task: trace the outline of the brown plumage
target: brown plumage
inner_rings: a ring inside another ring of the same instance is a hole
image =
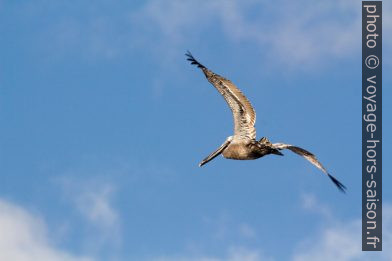
[[[214,152],[204,159],[198,166],[202,166],[213,159],[220,154],[229,159],[246,160],[256,159],[269,154],[283,155],[279,150],[288,149],[303,157],[325,173],[340,190],[345,192],[346,187],[334,177],[328,173],[321,163],[317,159],[313,154],[306,150],[296,146],[280,143],[276,143],[272,144],[268,139],[264,137],[258,141],[256,139],[256,130],[254,126],[256,121],[256,114],[251,104],[244,94],[229,80],[211,71],[195,59],[189,51],[186,54],[187,60],[202,70],[207,79],[218,91],[223,97],[229,106],[232,112],[234,121],[234,135],[227,138],[225,142]]]

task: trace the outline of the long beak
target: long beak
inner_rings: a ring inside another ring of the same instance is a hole
[[[216,157],[220,154],[221,154],[224,149],[230,144],[231,140],[226,140],[219,148],[204,159],[199,163],[199,167],[200,167],[207,163]]]

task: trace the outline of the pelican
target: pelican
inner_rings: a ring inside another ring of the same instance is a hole
[[[223,97],[229,106],[232,112],[234,120],[234,135],[228,137],[225,141],[219,148],[204,159],[199,164],[200,167],[207,163],[216,157],[221,154],[227,159],[244,160],[251,160],[259,158],[269,154],[273,154],[283,156],[280,150],[288,149],[297,154],[303,157],[327,175],[340,191],[345,192],[346,187],[326,170],[322,164],[318,160],[314,154],[302,148],[288,144],[282,143],[271,143],[266,136],[256,141],[256,131],[255,127],[256,115],[255,111],[251,104],[244,94],[229,80],[213,72],[196,60],[189,51],[185,55],[187,56],[187,60],[201,69],[207,79],[218,91]]]

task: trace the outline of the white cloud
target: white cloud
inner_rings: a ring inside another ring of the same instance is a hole
[[[222,212],[216,217],[210,217],[204,216],[203,219],[204,222],[207,226],[211,234],[210,235],[212,239],[217,240],[224,240],[230,238],[236,238],[240,240],[245,239],[257,239],[257,234],[254,228],[250,224],[243,222],[236,223],[226,212]]]
[[[208,36],[210,31],[222,36],[221,42],[242,43],[253,43],[255,47],[254,53],[265,56],[267,64],[287,65],[293,68],[308,67],[324,63],[332,58],[338,59],[356,56],[360,57],[361,45],[361,3],[355,0],[307,1],[303,0],[295,1],[281,0],[277,2],[249,0],[213,0],[209,1],[187,0],[147,0],[140,6],[134,5],[126,6],[113,16],[108,16],[105,12],[108,8],[104,2],[95,7],[85,7],[83,20],[72,16],[62,16],[49,27],[49,31],[44,39],[50,35],[55,41],[56,51],[62,50],[73,51],[78,50],[85,55],[108,58],[119,57],[136,51],[147,50],[149,54],[155,50],[159,54],[159,60],[166,65],[173,62],[174,57],[178,56],[179,49],[183,49],[185,42],[188,47],[190,42],[209,41]],[[389,33],[392,29],[392,6],[384,2],[383,11],[384,45],[392,42],[392,38]]]
[[[276,56],[284,62],[291,65],[311,65],[331,56],[336,57],[346,57],[355,54],[359,54],[360,48],[361,25],[360,20],[360,9],[359,2],[350,1],[349,4],[342,4],[340,0],[333,1],[321,1],[309,3],[305,1],[286,3],[286,5],[282,5],[283,12],[278,20],[270,26],[273,28],[269,33],[270,42],[268,44],[273,51],[274,56]]]
[[[50,243],[50,239],[47,233],[47,229],[45,223],[39,218],[31,214],[22,208],[4,200],[0,199],[0,260],[31,261],[84,261],[93,260],[92,258],[82,257],[78,257],[54,246]]]
[[[190,257],[183,256],[169,257],[160,257],[151,260],[153,261],[272,261],[273,259],[265,257],[259,250],[254,250],[242,247],[230,247],[227,252],[223,257],[217,257],[209,256],[197,255]]]
[[[303,240],[298,246],[292,258],[293,261],[328,261],[332,260],[341,261],[365,261],[378,260],[383,261],[392,260],[392,205],[384,202],[383,209],[383,251],[374,253],[366,252],[362,252],[361,231],[361,222],[360,218],[346,221],[336,220],[319,233],[311,238]],[[332,219],[332,211],[326,206],[319,203],[315,198],[308,195],[308,199],[303,199],[304,207],[307,209],[313,210]]]
[[[228,256],[222,259],[222,260],[235,261],[269,261],[273,259],[269,258],[268,258],[263,255],[260,250],[251,250],[246,248],[238,247],[232,247],[234,248],[230,248],[228,252]]]
[[[302,206],[305,210],[309,210],[316,213],[320,214],[321,216],[329,221],[333,219],[332,211],[331,211],[329,207],[318,200],[314,194],[309,193],[305,193],[301,195]]]
[[[111,204],[111,198],[113,191],[113,187],[109,185],[105,185],[97,188],[88,189],[84,188],[74,199],[80,212],[91,222],[99,226],[101,226],[107,229],[111,229],[119,224],[118,215],[115,209]]]
[[[157,261],[271,261],[274,259],[267,257],[261,249],[247,247],[241,242],[245,240],[248,242],[257,238],[257,234],[254,228],[250,225],[244,222],[237,223],[227,212],[221,212],[217,217],[210,217],[204,216],[202,219],[206,226],[209,233],[203,240],[201,245],[195,242],[193,242],[187,245],[187,250],[185,254],[176,254],[156,257],[148,260]],[[226,242],[228,247],[223,248],[223,253],[219,255],[217,254],[207,254],[202,250],[204,246],[210,244],[207,242]]]
[[[338,0],[326,2],[321,1],[309,3],[304,1],[297,2],[281,1],[274,5],[256,1],[225,1],[219,0],[204,2],[194,0],[184,1],[174,1],[152,0],[147,2],[144,8],[138,12],[137,17],[145,23],[157,27],[162,36],[173,43],[177,43],[210,27],[215,24],[220,24],[227,38],[236,41],[245,41],[257,43],[263,52],[270,54],[270,58],[291,65],[310,64],[330,55],[338,56],[351,54],[360,50],[360,3],[353,1],[348,3]],[[248,13],[253,10],[261,14],[250,20]]]
[[[361,225],[360,220],[352,221],[345,224],[339,224],[333,227],[330,227],[324,230],[318,237],[306,240],[301,243],[299,248],[293,258],[294,261],[309,261],[307,260],[327,261],[334,260],[338,261],[361,260],[365,259],[358,259],[362,256],[361,247],[361,235],[360,231]]]
[[[189,0],[185,1],[177,0],[168,2],[163,0],[150,0],[133,16],[133,20],[152,34],[142,34],[140,38],[147,37],[146,42],[154,43],[157,48],[165,48],[165,53],[171,54],[170,46],[177,51],[179,44],[184,43],[190,39],[198,39],[203,37],[201,33],[208,31],[217,26],[221,28],[226,38],[221,40],[223,42],[229,40],[233,42],[249,42],[260,46],[255,52],[267,55],[267,63],[288,65],[294,68],[299,68],[298,65],[308,68],[313,65],[323,63],[330,58],[346,58],[355,55],[360,56],[361,46],[361,2],[350,0],[315,1],[311,2],[303,0],[293,2],[285,0],[272,3],[265,1],[241,0],[221,0],[205,1]],[[390,18],[392,13],[391,7],[384,4],[384,42],[392,42],[386,31],[390,31],[392,26]]]
[[[244,237],[247,238],[254,238],[256,237],[256,233],[254,229],[248,224],[247,223],[243,223],[239,225],[239,234]]]
[[[294,246],[294,250],[289,260],[296,261],[371,261],[375,260],[382,261],[387,261],[392,260],[392,205],[388,203],[384,203],[383,208],[383,252],[362,252],[361,237],[361,222],[360,218],[348,220],[340,220],[333,215],[333,211],[326,205],[321,202],[312,194],[304,194],[301,199],[303,209],[311,211],[320,214],[321,217],[326,219],[321,229],[310,237],[305,239],[299,237],[293,246],[287,247],[281,251],[290,251]],[[223,256],[200,254],[189,254],[160,257],[152,260],[157,261],[232,261],[255,261],[276,260],[273,256],[269,257],[265,256],[261,248],[235,247],[230,247]],[[239,225],[240,230],[245,228],[243,232],[249,230],[252,236],[256,236],[254,230],[247,226]],[[218,219],[226,224],[227,220]],[[227,235],[227,227],[225,230]]]
[[[87,222],[86,229],[91,229],[83,241],[88,249],[91,251],[98,251],[103,244],[107,245],[109,243],[116,247],[121,241],[121,235],[120,231],[121,225],[121,221],[118,213],[116,209],[113,205],[113,200],[115,189],[113,184],[102,181],[92,180],[88,181],[84,180],[68,178],[64,178],[59,180],[64,190],[64,194],[67,201],[71,202],[74,208],[81,217]]]

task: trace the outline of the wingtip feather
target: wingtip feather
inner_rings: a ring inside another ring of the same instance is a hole
[[[192,65],[196,65],[197,67],[202,69],[206,68],[206,67],[198,62],[193,56],[189,50],[187,50],[187,53],[186,51],[185,56],[189,57],[186,59],[191,62]]]
[[[347,189],[343,184],[334,177],[328,173],[327,174],[328,176],[337,187],[338,189],[344,193],[346,193],[346,189]]]

